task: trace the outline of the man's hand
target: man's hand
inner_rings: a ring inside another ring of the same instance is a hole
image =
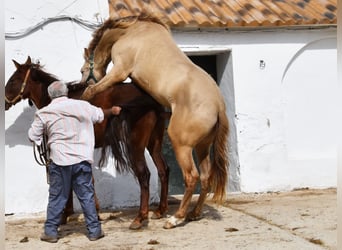
[[[106,109],[102,109],[104,114],[104,117],[107,118],[113,115],[119,115],[121,110],[121,107],[117,106],[113,106],[110,108]]]
[[[117,106],[113,106],[111,109],[112,114],[115,115],[119,115],[121,110],[121,107]]]

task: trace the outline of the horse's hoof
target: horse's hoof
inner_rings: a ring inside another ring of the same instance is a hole
[[[91,95],[87,93],[83,93],[80,99],[83,100],[87,100],[91,99],[90,96]]]
[[[172,223],[168,221],[164,224],[163,228],[166,229],[171,229],[176,227],[176,225],[172,224]]]
[[[67,223],[67,217],[63,216],[62,216],[61,220],[60,225],[66,225]]]
[[[201,219],[202,218],[200,214],[197,214],[193,212],[189,212],[186,217],[186,221],[196,221]]]
[[[68,215],[63,214],[62,216],[60,225],[63,225],[67,224],[68,220]]]
[[[158,219],[162,218],[162,214],[158,212],[155,211],[155,213],[154,211],[151,217],[151,219]]]
[[[176,216],[171,216],[166,222],[163,227],[165,229],[169,229],[174,228],[178,225],[183,221],[183,219],[175,217]]]
[[[82,100],[87,100],[91,99],[94,95],[94,91],[93,86],[88,86],[83,93],[81,97]]]
[[[141,223],[134,221],[133,221],[129,227],[129,229],[134,230],[138,230],[142,228],[142,223]]]

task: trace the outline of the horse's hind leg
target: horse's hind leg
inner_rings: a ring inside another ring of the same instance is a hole
[[[138,179],[141,193],[140,194],[140,206],[138,215],[136,217],[131,224],[130,223],[129,229],[136,230],[141,228],[142,226],[142,222],[146,219],[148,218],[149,206],[149,188],[150,172],[147,166],[144,155],[144,149],[140,154],[140,159],[136,159],[134,163],[133,162],[134,167],[134,171],[136,176]]]
[[[201,188],[200,194],[196,204],[192,211],[187,214],[186,219],[189,220],[197,220],[200,218],[204,202],[205,202],[210,186],[209,180],[211,168],[211,165],[209,151],[209,146],[210,146],[209,142],[204,142],[197,146],[196,147],[195,149],[199,165],[200,170],[200,174]]]
[[[130,135],[132,149],[131,147],[132,159],[132,167],[135,175],[138,179],[140,187],[140,204],[139,213],[131,224],[129,228],[132,229],[141,229],[143,220],[148,219],[149,205],[149,199],[150,195],[149,190],[150,176],[150,172],[147,166],[144,153],[156,122],[156,118],[154,112],[149,112],[144,115],[135,125]]]
[[[194,162],[192,155],[192,148],[189,146],[181,146],[173,143],[173,147],[176,155],[177,160],[180,166],[182,171],[185,184],[185,190],[184,195],[178,210],[172,217],[168,219],[164,226],[165,229],[169,229],[174,227],[181,223],[184,220],[185,214],[189,205],[197,182],[199,178],[199,175]],[[173,141],[170,135],[171,142]]]
[[[94,188],[94,196],[96,209],[99,221],[100,220],[101,220],[99,212],[100,210],[100,206],[99,201],[96,194],[95,189],[95,180],[93,174],[92,176],[92,181]]]
[[[168,199],[167,201],[168,193],[169,169],[163,157],[162,152],[162,142],[164,134],[165,124],[165,119],[159,119],[153,131],[149,142],[148,149],[149,153],[150,153],[155,165],[156,165],[161,186],[160,200],[158,209],[153,212],[152,219],[159,219],[167,212],[168,206]]]

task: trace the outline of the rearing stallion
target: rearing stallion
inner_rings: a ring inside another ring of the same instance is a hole
[[[218,202],[222,202],[225,197],[228,167],[228,151],[227,146],[229,127],[224,100],[216,83],[206,72],[192,62],[178,47],[172,38],[170,30],[159,19],[148,14],[116,20],[108,20],[94,33],[93,38],[85,52],[85,63],[82,68],[82,81],[86,81],[92,78],[99,83],[88,86],[83,95],[82,99],[89,99],[97,93],[104,91],[111,86],[123,81],[129,77],[156,100],[161,104],[171,109],[172,113],[167,131],[169,135],[177,160],[182,170],[185,186],[185,192],[178,211],[165,223],[164,228],[173,228],[186,219],[195,220],[200,217],[203,204],[209,192],[213,192],[213,199]],[[201,180],[201,189],[199,198],[193,210],[186,215],[197,181]],[[200,175],[197,169],[192,154],[192,150],[195,150],[199,165]],[[106,69],[111,60],[115,64],[106,75]],[[210,149],[213,145],[212,156],[212,162],[210,158]]]

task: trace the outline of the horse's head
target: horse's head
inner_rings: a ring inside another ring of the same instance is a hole
[[[13,105],[14,105],[21,100],[28,96],[27,90],[26,86],[31,73],[32,63],[31,64],[31,59],[29,56],[27,60],[24,64],[20,64],[14,60],[12,60],[16,66],[16,70],[9,79],[6,84],[5,89],[5,110],[7,110]]]
[[[20,100],[27,99],[32,103],[33,102],[37,108],[41,108],[49,104],[51,100],[48,95],[47,90],[48,85],[54,81],[58,80],[56,77],[44,71],[39,63],[32,63],[29,55],[27,59],[24,64],[20,64],[14,60],[13,61],[16,67],[16,70],[9,79],[5,87],[5,110],[7,110],[12,106],[19,102]]]
[[[105,73],[105,69],[98,70],[96,67],[94,60],[94,53],[89,51],[86,47],[84,50],[84,59],[85,61],[81,69],[82,78],[81,81],[82,82],[90,84],[94,84],[96,83],[104,77]]]

